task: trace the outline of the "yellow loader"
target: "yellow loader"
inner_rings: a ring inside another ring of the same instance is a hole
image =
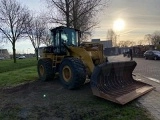
[[[130,101],[152,90],[153,88],[152,86],[138,81],[134,80],[132,76],[132,73],[136,65],[136,61],[114,62],[108,62],[107,58],[103,54],[103,45],[98,43],[84,42],[80,44],[80,39],[81,35],[79,30],[78,30],[61,26],[51,30],[52,41],[52,45],[47,47],[43,47],[43,56],[39,59],[38,64],[38,72],[40,80],[45,81],[53,79],[55,75],[58,71],[60,79],[63,86],[68,89],[76,89],[85,84],[86,78],[89,78],[93,95],[121,104],[125,104]]]

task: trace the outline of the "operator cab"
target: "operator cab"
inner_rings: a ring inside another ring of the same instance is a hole
[[[72,28],[69,28],[61,26],[62,27],[59,27],[52,29],[51,30],[52,41],[53,49],[54,54],[61,55],[65,55],[67,52],[66,46],[78,46],[79,40],[79,31]]]

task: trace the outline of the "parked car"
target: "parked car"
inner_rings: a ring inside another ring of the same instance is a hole
[[[152,59],[156,60],[160,59],[160,51],[156,50],[149,50],[144,53],[144,58],[147,59]]]
[[[19,56],[21,57],[18,57],[18,59],[25,59],[27,57],[23,56]]]
[[[0,57],[0,60],[4,60],[5,58],[4,57]]]

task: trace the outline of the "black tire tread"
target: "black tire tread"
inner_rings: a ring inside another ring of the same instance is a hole
[[[74,69],[73,74],[76,74],[74,80],[72,80],[71,84],[67,85],[62,82],[63,86],[68,89],[74,89],[78,88],[84,84],[86,77],[86,71],[85,67],[83,63],[80,59],[72,57],[66,57],[68,58],[64,58],[64,61],[63,59],[62,64],[66,61],[70,61],[72,64]],[[60,72],[61,74],[61,71]]]
[[[41,59],[38,61],[37,70],[38,68],[38,73],[40,80],[45,81],[47,81],[53,79],[55,73],[53,72],[52,65],[52,60],[48,58],[43,58],[45,59]],[[43,65],[45,69],[45,76],[41,76],[40,74],[39,67],[41,65]]]

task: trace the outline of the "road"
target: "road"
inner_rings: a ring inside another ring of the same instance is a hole
[[[139,74],[145,77],[146,77],[151,80],[158,82],[160,82],[160,60],[154,61],[156,60],[146,60],[143,58],[133,58],[133,60],[137,62],[137,65],[134,71],[132,71],[136,74]],[[131,58],[123,57],[123,55],[118,55],[116,56],[109,56],[108,59],[110,61],[129,61],[130,59]]]

